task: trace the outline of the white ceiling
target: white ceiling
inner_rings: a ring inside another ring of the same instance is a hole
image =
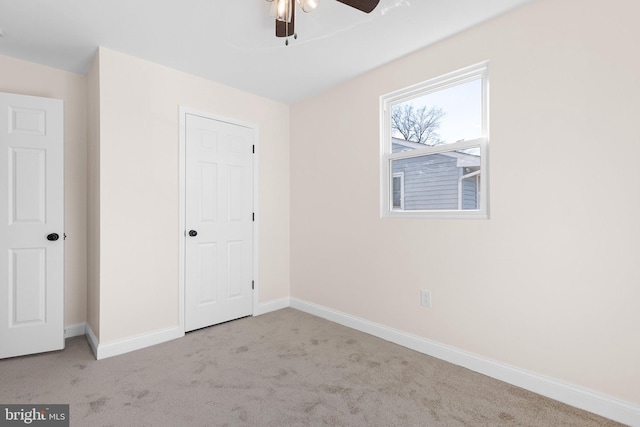
[[[294,103],[381,65],[533,0],[383,0],[371,14],[366,14],[333,0],[320,0],[317,10],[305,15],[299,8],[296,17],[297,40],[290,40],[289,46],[274,35],[274,21],[270,14],[271,3],[264,0],[0,0],[0,53],[78,73],[85,74],[98,45],[180,70],[285,103]]]

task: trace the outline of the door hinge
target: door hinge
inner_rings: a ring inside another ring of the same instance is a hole
[[[255,212],[253,212],[252,215],[252,221],[256,222],[255,221]]]
[[[252,290],[256,289],[255,288],[255,283],[252,279]]]
[[[253,145],[252,148],[252,153],[256,154],[255,153],[255,145]]]

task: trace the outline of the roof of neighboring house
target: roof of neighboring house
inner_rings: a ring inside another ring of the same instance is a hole
[[[448,152],[437,153],[439,154],[457,159],[457,167],[480,167],[480,156],[478,155],[456,151],[450,151]],[[407,151],[425,148],[425,144],[405,140],[396,138],[392,138],[392,145],[404,148],[398,151]]]
[[[393,145],[406,148],[406,150],[400,150],[403,151],[424,148],[426,144],[423,144],[411,141],[407,141],[402,139],[396,138],[392,138],[392,143]]]

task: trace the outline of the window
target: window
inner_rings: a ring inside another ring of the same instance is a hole
[[[404,209],[404,172],[394,172],[393,175],[393,182],[392,186],[393,196],[393,209]]]
[[[382,96],[381,102],[381,216],[386,217],[477,218],[488,218],[488,64],[486,62]]]

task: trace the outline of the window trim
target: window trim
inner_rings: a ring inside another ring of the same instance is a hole
[[[466,218],[489,219],[489,179],[488,175],[489,157],[489,83],[488,60],[480,63],[380,96],[380,218]],[[415,210],[407,211],[393,208],[392,192],[393,178],[391,163],[395,160],[451,151],[480,146],[480,207],[476,210]],[[426,146],[422,149],[392,153],[392,135],[390,113],[393,106],[425,95],[478,79],[482,79],[482,134],[480,138],[436,146]]]

